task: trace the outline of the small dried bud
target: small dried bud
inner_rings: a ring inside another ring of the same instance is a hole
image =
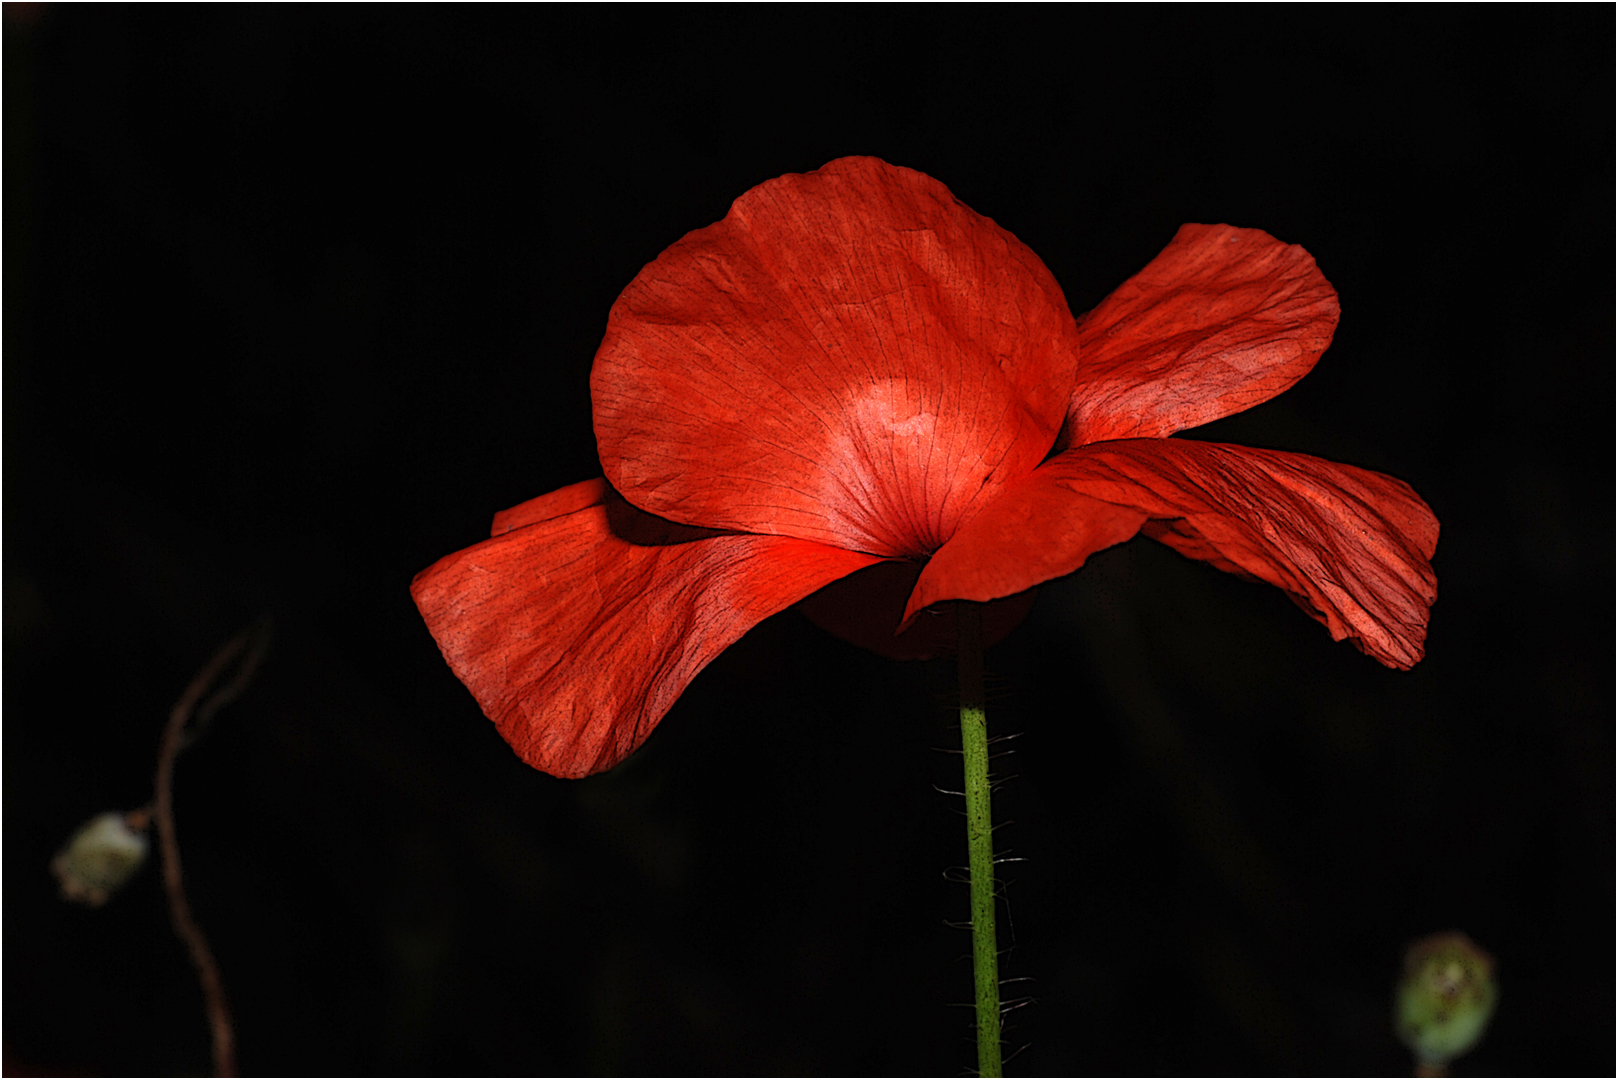
[[[1398,1036],[1414,1053],[1420,1066],[1443,1066],[1472,1049],[1481,1038],[1495,1008],[1499,992],[1494,977],[1495,960],[1460,932],[1437,934],[1414,942],[1407,950],[1403,975],[1396,992],[1394,1024]]]
[[[107,812],[97,815],[75,832],[66,845],[51,861],[50,868],[60,883],[62,899],[100,907],[133,876],[145,859],[150,844],[144,830],[148,821],[144,812],[137,811],[127,815],[117,812]]]

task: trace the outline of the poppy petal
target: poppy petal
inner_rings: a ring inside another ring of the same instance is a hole
[[[553,492],[526,501],[516,506],[496,514],[491,527],[491,537],[497,537],[521,527],[565,516],[587,508],[605,503],[613,494],[603,478],[595,478],[568,486]]]
[[[1422,658],[1430,605],[1436,600],[1436,578],[1429,562],[1437,546],[1438,522],[1426,504],[1402,481],[1374,472],[1298,454],[1184,440],[1122,440],[1076,448],[1049,460],[1025,485],[1055,503],[1071,501],[1074,517],[1097,514],[1097,507],[1130,508],[1149,519],[1141,530],[1188,556],[1285,589],[1301,607],[1326,626],[1335,640],[1350,638],[1357,647],[1389,667],[1408,669]],[[961,594],[951,580],[930,582],[924,572],[917,591],[928,585],[929,593],[911,601],[911,607]],[[1046,536],[1061,544],[1076,534],[1081,549],[1094,543],[1087,531],[1045,527]],[[1012,580],[1002,586],[1036,584],[1046,567],[1038,564],[1026,581]],[[1018,491],[1001,498],[1034,502],[1039,495]],[[981,526],[976,519],[961,535],[970,539]],[[1102,523],[1115,520],[1109,510],[1101,512]]]
[[[834,580],[877,561],[872,557],[792,538],[724,535],[640,545],[624,538],[667,535],[667,527],[626,504],[599,480],[557,491],[506,513],[526,522],[437,562],[414,578],[411,594],[448,663],[518,755],[533,767],[560,777],[581,777],[613,767],[643,742],[698,671],[753,626]],[[594,504],[578,506],[591,491],[597,485]]]
[[[1085,492],[1082,480],[1070,479],[1056,466],[1060,456],[999,497],[938,551],[922,572],[900,620],[903,633],[911,633],[912,622],[922,610],[946,600],[961,599],[984,602],[1010,596],[1077,570],[1092,553],[1132,538],[1147,520],[1147,513],[1134,507],[1101,501]]]
[[[591,376],[595,431],[606,477],[631,503],[662,517],[695,525],[801,538],[881,555],[913,558],[932,553],[1005,484],[1021,479],[1046,456],[1065,418],[1078,352],[1078,333],[1060,289],[1041,261],[1011,234],[958,202],[942,184],[925,175],[871,158],[845,158],[812,172],[769,180],[738,198],[724,220],[683,237],[643,270],[616,301]]]
[[[1283,392],[1309,372],[1331,341],[1340,314],[1337,295],[1303,247],[1284,244],[1262,231],[1222,225],[1185,224],[1157,257],[1078,321],[1082,352],[1069,420],[1059,445],[1066,447],[1114,439],[1166,436],[1249,408]]]

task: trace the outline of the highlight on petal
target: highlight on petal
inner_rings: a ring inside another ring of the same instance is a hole
[[[1038,471],[1043,483],[1065,487],[1095,500],[1144,512],[1149,519],[1142,531],[1188,556],[1284,588],[1300,606],[1328,628],[1334,640],[1349,639],[1364,652],[1391,668],[1408,669],[1422,658],[1430,607],[1436,599],[1436,577],[1429,562],[1437,546],[1438,523],[1432,512],[1406,483],[1385,475],[1300,454],[1173,439],[1122,440],[1076,448],[1052,458]]]
[[[713,534],[653,519],[629,506],[601,481],[590,481],[523,504],[496,519],[496,537],[437,561],[413,580],[411,594],[448,663],[522,760],[558,777],[582,777],[614,766],[643,742],[696,674],[748,629],[827,584],[877,560],[872,557],[792,538]]]
[[[1158,256],[1078,321],[1082,353],[1069,417],[1059,445],[1064,448],[1107,440],[1166,436],[1249,408],[1282,393],[1309,372],[1330,343],[1340,315],[1337,295],[1303,247],[1284,244],[1260,230],[1186,223]]]
[[[871,158],[844,158],[813,172],[769,180],[738,198],[723,221],[686,235],[640,272],[614,305],[591,375],[595,430],[606,478],[636,507],[687,524],[803,538],[880,555],[916,558],[933,552],[1004,485],[1022,478],[1046,456],[1066,416],[1078,353],[1078,331],[1060,289],[1041,261],[1011,234],[963,205],[936,179]]]

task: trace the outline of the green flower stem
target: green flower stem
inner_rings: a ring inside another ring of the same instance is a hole
[[[1001,1050],[1001,1017],[995,918],[995,892],[987,730],[984,705],[981,606],[968,600],[956,602],[959,634],[958,668],[961,700],[960,709],[965,775],[964,791],[967,808],[972,932],[979,1074],[984,1077],[1003,1077]]]

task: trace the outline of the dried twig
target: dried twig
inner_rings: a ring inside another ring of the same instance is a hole
[[[269,620],[263,617],[223,646],[193,679],[171,711],[162,738],[156,772],[153,817],[157,826],[163,869],[163,879],[174,929],[186,945],[199,979],[212,1036],[215,1075],[223,1077],[235,1076],[235,1041],[232,1020],[219,969],[204,934],[191,915],[184,888],[172,803],[172,781],[176,757],[221,707],[233,700],[246,688],[269,644]],[[233,678],[204,701],[204,695],[245,651]],[[197,726],[187,730],[194,715]]]

